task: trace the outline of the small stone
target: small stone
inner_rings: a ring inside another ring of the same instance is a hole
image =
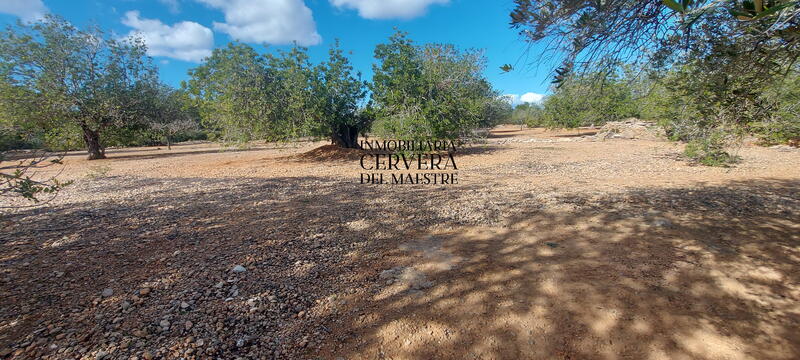
[[[125,310],[129,309],[131,307],[131,303],[127,301],[123,301],[121,305],[122,309]]]
[[[103,296],[101,297],[109,297],[113,295],[114,293],[113,289],[109,288],[107,288],[103,290],[101,295]]]
[[[243,273],[247,271],[247,269],[241,265],[237,265],[231,270],[235,273]]]
[[[151,352],[147,351],[145,351],[142,355],[143,358],[147,360],[152,360],[153,358],[153,356]]]
[[[106,359],[109,355],[109,353],[105,351],[100,351],[95,355],[95,359],[97,360],[101,360]]]
[[[382,271],[380,275],[379,274],[379,279],[384,280],[391,279],[397,276],[398,274],[396,270],[394,269],[388,269],[383,271]]]
[[[148,287],[145,287],[139,290],[139,294],[140,296],[144,296],[148,295],[151,291],[152,290]]]
[[[652,225],[656,227],[668,227],[672,226],[672,224],[668,219],[661,218],[653,220]]]
[[[133,335],[140,338],[144,338],[147,336],[147,332],[144,330],[135,330],[134,332],[133,330]]]
[[[170,323],[168,320],[161,320],[159,324],[162,328],[167,329],[169,328],[171,324]]]
[[[193,323],[190,321],[186,321],[184,325],[186,330],[190,330],[193,326]]]
[[[186,309],[190,307],[190,305],[186,302],[181,302],[180,307],[182,309]]]

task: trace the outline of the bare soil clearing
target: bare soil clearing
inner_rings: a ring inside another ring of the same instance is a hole
[[[63,177],[77,181],[47,205],[11,211],[4,216],[0,245],[0,356],[17,359],[241,358],[410,359],[800,359],[800,150],[745,147],[738,151],[744,162],[730,169],[693,166],[680,158],[680,145],[655,140],[597,139],[591,130],[555,131],[502,127],[493,130],[486,143],[465,148],[457,156],[459,184],[443,186],[360,185],[358,159],[320,148],[325,143],[258,144],[241,151],[223,151],[215,144],[109,150],[107,160],[85,161],[83,152],[68,155]],[[231,271],[239,264],[245,272]]]

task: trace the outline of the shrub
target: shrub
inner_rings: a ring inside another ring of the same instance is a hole
[[[722,132],[715,132],[705,137],[696,138],[688,142],[685,147],[684,155],[693,161],[708,166],[726,167],[739,161],[739,157],[732,155],[725,150],[728,144],[727,136]]]
[[[638,117],[639,113],[637,105],[633,97],[633,93],[628,81],[621,74],[612,74],[608,76],[604,74],[585,74],[587,75],[574,76],[559,82],[553,94],[545,98],[539,116],[532,118],[532,122],[549,127],[558,127],[571,128],[592,125],[601,125],[610,121],[617,121],[632,117]]]
[[[486,60],[482,52],[474,50],[461,50],[450,44],[437,44],[417,45],[401,31],[392,36],[387,44],[379,44],[374,51],[377,62],[373,67],[374,74],[371,89],[382,131],[395,138],[456,138],[471,135],[473,130],[481,126],[489,126],[502,116],[503,110],[497,107],[498,95],[484,75]]]

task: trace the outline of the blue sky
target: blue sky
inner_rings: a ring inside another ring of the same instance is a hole
[[[0,24],[11,24],[19,18],[26,20],[35,19],[48,12],[60,15],[80,27],[96,23],[120,37],[135,32],[144,36],[160,70],[162,80],[175,86],[187,77],[187,70],[195,66],[212,48],[224,46],[227,42],[237,39],[255,46],[260,52],[287,47],[294,41],[307,46],[313,61],[318,62],[326,58],[328,46],[337,38],[341,40],[343,48],[351,52],[351,60],[366,79],[370,79],[374,45],[385,41],[397,28],[408,33],[418,43],[453,43],[459,47],[484,49],[488,60],[486,75],[502,94],[514,94],[528,101],[538,101],[548,91],[550,63],[538,63],[540,47],[529,47],[508,24],[513,2],[509,0],[197,0],[0,0]],[[498,67],[507,63],[515,65],[515,71],[503,74]]]

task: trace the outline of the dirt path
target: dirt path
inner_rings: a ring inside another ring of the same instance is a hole
[[[679,157],[680,146],[668,142],[637,140],[592,141],[586,131],[552,132],[539,129],[520,131],[510,127],[495,129],[486,144],[473,146],[457,155],[460,184],[447,186],[360,186],[358,161],[315,161],[296,156],[324,144],[258,145],[244,151],[225,151],[212,144],[180,145],[171,150],[150,148],[112,150],[108,160],[86,162],[81,155],[67,156],[64,176],[77,182],[46,206],[17,210],[4,217],[0,259],[0,355],[12,358],[153,358],[496,359],[791,359],[800,358],[800,176],[800,151],[747,147],[739,152],[744,162],[730,169],[691,166]],[[237,264],[247,271],[234,273]]]

